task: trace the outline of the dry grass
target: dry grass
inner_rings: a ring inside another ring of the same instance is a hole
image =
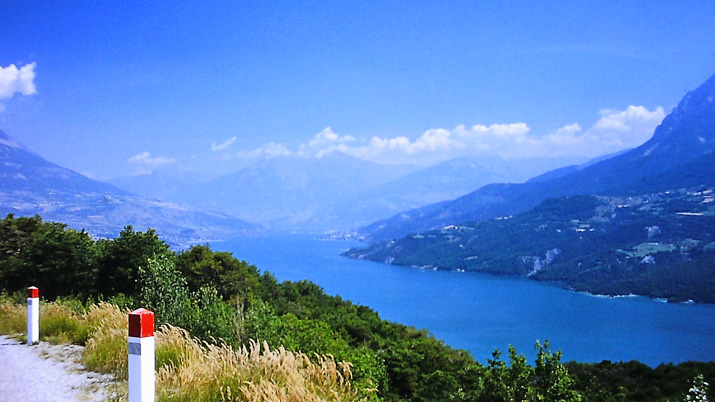
[[[202,343],[180,328],[164,325],[156,333],[157,400],[175,401],[280,402],[345,402],[374,400],[376,395],[355,389],[351,383],[350,363],[338,362],[331,356],[316,356],[311,360],[307,355],[288,351],[281,347],[271,350],[266,343],[250,342],[249,346],[236,349],[224,344],[217,345]],[[128,359],[127,314],[115,305],[100,303],[83,310],[61,303],[44,303],[41,307],[41,337],[56,342],[86,344],[82,362],[89,370],[114,374],[118,379],[126,380]],[[26,331],[26,307],[0,299],[0,332],[18,337]],[[128,398],[125,383],[114,391],[115,397],[111,400],[124,401]]]
[[[163,365],[157,373],[157,385],[160,400],[183,401],[253,401],[257,402],[300,401],[312,402],[325,401],[358,401],[367,399],[368,395],[362,395],[351,386],[350,363],[336,363],[331,356],[317,356],[313,361],[305,354],[290,352],[281,347],[271,351],[266,343],[261,344],[251,341],[249,346],[235,349],[227,345],[201,344],[182,329],[166,326],[157,333],[157,355],[167,354],[173,348],[171,363]]]
[[[73,305],[69,303],[56,302],[54,303],[42,303],[40,306],[40,332],[43,336],[43,340],[47,341],[53,344],[58,344],[69,343],[83,345],[86,343],[90,333],[93,329],[92,325],[87,321],[84,314],[81,310],[81,306]]]
[[[118,327],[124,322],[124,340],[120,337],[112,343],[118,351],[111,351],[104,345],[99,351],[91,348],[85,348],[82,358],[83,365],[91,370],[114,374],[123,369],[126,374],[126,349],[126,313],[122,312],[115,306],[104,303],[93,305],[86,309],[80,303],[68,301],[59,301],[40,304],[40,330],[41,340],[56,344],[96,344],[98,339],[111,339],[111,335],[107,335],[110,329]],[[0,299],[0,333],[7,334],[23,342],[27,340],[26,331],[27,309],[25,305],[13,303],[10,299]],[[107,381],[101,384],[105,391],[105,395],[112,395],[112,400],[127,401],[127,389],[126,382]],[[123,346],[125,354],[120,353]]]
[[[92,305],[87,310],[66,302],[51,302],[40,304],[40,332],[41,340],[56,344],[68,343],[86,345],[83,362],[90,370],[114,374],[121,378],[126,379],[127,366],[127,313],[122,311],[116,306],[102,302]],[[26,306],[15,304],[8,300],[0,300],[0,333],[8,334],[22,341],[26,340],[26,325],[27,315]]]
[[[118,379],[127,380],[128,366],[128,325],[127,312],[123,312],[117,306],[106,303],[100,303],[90,307],[85,316],[86,321],[92,325],[93,329],[86,344],[86,348],[83,358],[83,362],[88,369],[95,371],[114,374]]]
[[[27,318],[27,312],[26,307],[18,305],[6,298],[2,298],[0,301],[0,333],[8,335],[18,339],[23,342],[26,342]]]
[[[93,324],[87,320],[81,304],[70,301],[59,301],[40,304],[40,334],[42,340],[54,344],[64,344],[68,343],[82,345],[86,342],[93,328]],[[24,342],[26,338],[27,320],[27,309],[25,305],[16,304],[8,299],[2,299],[0,303],[0,332],[10,335]]]

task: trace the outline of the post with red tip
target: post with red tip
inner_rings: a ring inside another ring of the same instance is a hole
[[[39,342],[39,289],[33,286],[28,288],[27,309],[27,344],[30,345],[35,344]]]
[[[128,364],[129,402],[153,402],[155,399],[155,352],[154,329],[154,313],[145,309],[141,308],[129,313]]]

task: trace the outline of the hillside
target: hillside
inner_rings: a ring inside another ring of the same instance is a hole
[[[485,186],[453,201],[402,212],[386,220],[375,222],[359,230],[360,236],[371,242],[387,240],[463,222],[483,220],[525,212],[547,199],[579,194],[639,194],[701,184],[712,184],[715,180],[715,172],[712,165],[703,165],[703,170],[690,172],[682,168],[688,164],[698,164],[699,158],[706,158],[715,151],[715,74],[697,89],[688,93],[656,129],[651,139],[635,149],[581,169],[574,169],[553,173],[536,180],[521,184],[494,184]],[[685,182],[673,172],[687,173],[689,182]]]
[[[0,215],[30,216],[38,214],[47,219],[63,222],[76,229],[85,229],[96,237],[115,237],[128,224],[142,231],[150,227],[160,231],[167,242],[178,247],[184,247],[193,242],[201,242],[217,239],[224,239],[262,231],[260,227],[225,214],[209,212],[179,204],[154,200],[132,194],[108,184],[90,179],[80,174],[47,161],[0,130]]]
[[[564,282],[571,289],[598,294],[613,295],[637,294],[677,301],[691,300],[715,304],[715,218],[714,187],[623,197],[591,196],[581,195],[547,200],[535,208],[522,214],[469,224],[450,225],[443,228],[347,252],[345,256],[429,269],[445,269],[527,276],[532,279]]]
[[[715,242],[715,225],[712,193],[715,185],[715,75],[697,89],[687,94],[656,130],[652,138],[637,148],[590,165],[556,170],[522,184],[492,184],[450,202],[445,202],[402,213],[388,220],[374,223],[360,231],[363,238],[376,243],[366,248],[350,250],[345,256],[424,268],[451,269],[526,276],[536,280],[562,281],[571,289],[598,294],[617,295],[637,294],[677,301],[691,300],[715,304]]]

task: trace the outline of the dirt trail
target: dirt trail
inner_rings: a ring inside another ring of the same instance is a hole
[[[94,373],[86,371],[79,362],[83,347],[72,345],[51,345],[45,342],[32,346],[20,344],[15,340],[4,336],[0,336],[0,402],[21,401],[46,402],[98,402],[106,400],[105,389],[107,384],[112,381],[111,376]]]

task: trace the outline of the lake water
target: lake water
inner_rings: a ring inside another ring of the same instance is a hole
[[[511,343],[532,362],[535,356],[533,347],[536,340],[549,340],[553,349],[563,349],[564,359],[589,362],[638,360],[652,366],[665,362],[702,361],[715,361],[715,306],[698,304],[671,304],[640,297],[604,298],[564,290],[557,286],[528,280],[472,273],[424,270],[343,258],[338,255],[352,246],[361,246],[359,242],[322,240],[309,235],[274,235],[263,237],[245,238],[213,244],[213,249],[233,252],[234,256],[255,265],[262,271],[269,271],[280,280],[310,280],[321,286],[327,293],[371,307],[384,319],[427,329],[450,346],[469,350],[478,361],[484,363],[496,347],[505,353]]]

